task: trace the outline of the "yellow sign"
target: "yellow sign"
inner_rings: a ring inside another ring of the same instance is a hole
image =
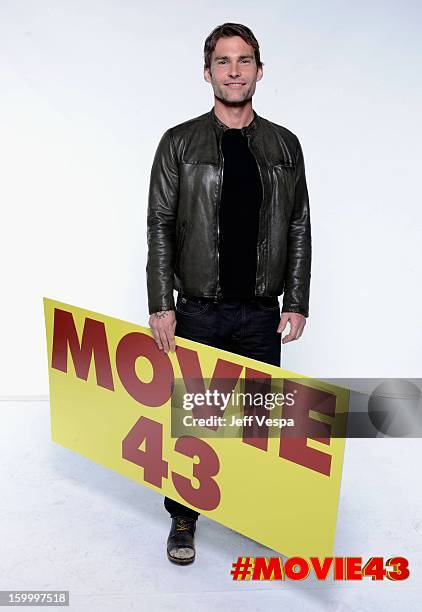
[[[150,329],[44,297],[53,441],[154,490],[196,510],[214,520],[287,556],[331,556],[333,551],[344,450],[349,391],[255,360],[181,338],[176,336],[176,352],[167,354],[157,348]],[[204,403],[206,396],[227,389],[230,381],[231,398],[237,389],[248,390],[261,379],[269,390],[273,382],[279,387],[281,379],[284,399],[269,413],[248,404],[222,407]],[[176,409],[174,398],[180,396],[181,386],[186,390],[185,397],[194,401]],[[177,438],[171,435],[183,421],[185,428]],[[172,428],[172,413],[183,417]],[[254,420],[258,414],[261,425],[257,436]]]

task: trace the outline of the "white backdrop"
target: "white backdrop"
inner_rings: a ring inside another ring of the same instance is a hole
[[[64,0],[0,1],[0,171],[2,292],[1,313],[1,396],[46,395],[48,386],[42,297],[46,296],[143,325],[148,321],[145,273],[146,257],[146,213],[149,173],[156,146],[164,129],[210,110],[213,104],[212,88],[202,78],[204,39],[215,26],[230,20],[251,26],[260,43],[264,72],[253,101],[257,113],[294,131],[302,141],[310,196],[313,248],[310,314],[302,339],[283,348],[282,366],[311,376],[334,377],[418,377],[422,360],[422,327],[420,323],[421,222],[420,173],[421,44],[419,40],[421,9],[417,2],[296,2],[289,0],[197,3],[184,1],[151,3],[131,0]]]

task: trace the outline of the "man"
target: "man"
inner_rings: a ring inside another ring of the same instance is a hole
[[[281,345],[301,337],[308,315],[311,262],[311,235],[309,205],[302,149],[297,137],[287,129],[258,116],[252,107],[252,98],[263,71],[258,42],[250,29],[242,24],[227,23],[214,29],[204,43],[204,79],[213,86],[214,105],[211,111],[168,129],[161,138],[152,165],[147,222],[148,248],[147,279],[150,325],[159,350],[175,351],[175,335],[279,366]],[[181,564],[191,563],[195,558],[194,534],[199,513],[167,497],[163,503],[173,519],[167,543],[167,554],[170,561]],[[284,293],[281,315],[278,297]],[[290,328],[288,334],[280,338],[288,322]],[[179,292],[174,304],[174,288]]]

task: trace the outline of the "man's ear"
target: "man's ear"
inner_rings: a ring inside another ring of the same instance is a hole
[[[263,75],[263,66],[262,66],[257,69],[257,77],[256,79],[257,81],[261,80],[261,79]]]
[[[207,67],[205,68],[204,69],[204,78],[207,82],[211,82],[211,72],[209,68]]]

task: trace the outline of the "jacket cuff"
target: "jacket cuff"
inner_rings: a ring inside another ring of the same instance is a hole
[[[158,312],[169,310],[175,310],[175,305],[174,298],[170,298],[169,300],[163,300],[162,302],[154,304],[150,304],[149,307],[149,313],[150,315],[155,313]]]
[[[305,308],[298,306],[294,306],[284,305],[283,303],[282,312],[290,312],[302,314],[306,319],[309,315],[309,312],[307,308]]]

